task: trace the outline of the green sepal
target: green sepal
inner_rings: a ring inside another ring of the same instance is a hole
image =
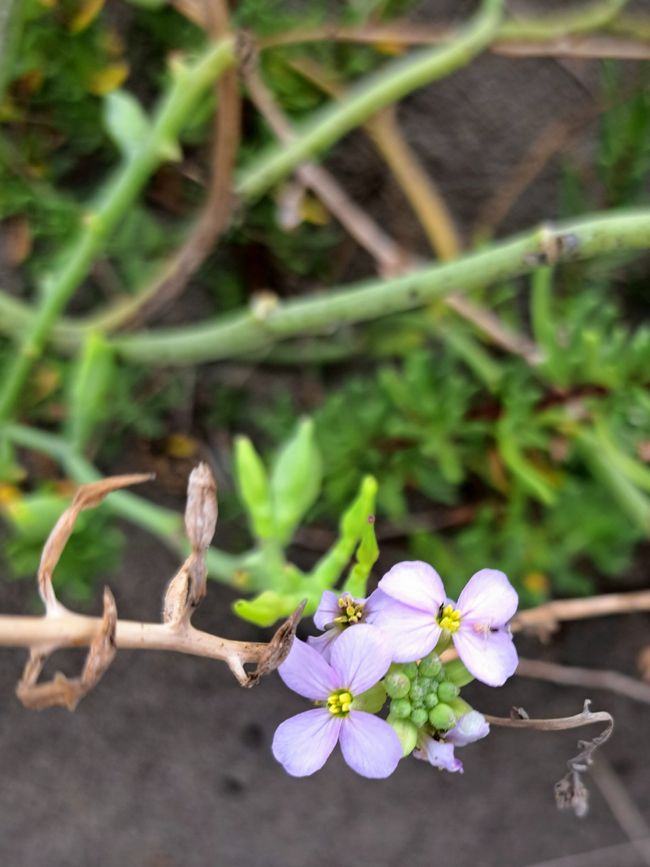
[[[288,542],[296,528],[316,500],[320,491],[322,479],[322,458],[314,437],[314,423],[312,419],[307,418],[300,421],[294,434],[280,451],[274,463],[271,475],[270,484],[277,538],[284,543]]]
[[[455,659],[444,664],[444,672],[446,679],[450,681],[458,687],[462,687],[472,682],[474,678],[467,669],[460,659]]]
[[[240,498],[245,507],[252,533],[259,539],[273,539],[276,535],[269,482],[266,470],[260,457],[249,438],[244,436],[240,436],[235,439],[234,458],[234,466],[235,476]]]
[[[456,697],[448,702],[449,708],[450,706],[458,719],[473,710],[473,707],[466,701],[460,697]]]
[[[241,618],[261,627],[267,627],[272,625],[280,619],[286,618],[295,610],[302,600],[301,594],[282,594],[269,590],[263,592],[253,599],[238,599],[233,604],[233,611]]]
[[[417,743],[418,733],[418,729],[410,720],[402,719],[389,715],[387,721],[396,733],[401,743],[404,757],[410,755],[414,749]]]
[[[387,697],[386,691],[382,683],[378,683],[360,695],[354,697],[351,707],[356,710],[364,711],[373,714],[378,713],[384,705]]]

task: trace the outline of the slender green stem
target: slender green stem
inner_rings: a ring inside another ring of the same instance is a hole
[[[55,321],[79,284],[86,277],[95,258],[104,246],[111,232],[122,218],[154,170],[162,161],[166,153],[193,112],[200,97],[214,80],[234,62],[234,44],[231,38],[210,46],[193,66],[175,68],[170,88],[152,121],[150,133],[141,144],[133,149],[123,165],[106,187],[94,208],[85,215],[81,232],[66,255],[62,257],[62,268],[44,281],[40,306],[22,335],[17,350],[0,386],[0,422],[9,418],[33,363],[39,356]]]
[[[349,91],[345,98],[321,111],[303,128],[298,130],[295,139],[290,143],[273,145],[240,174],[237,183],[237,190],[244,198],[256,198],[289,173],[299,163],[320,153],[381,109],[396,102],[417,88],[444,76],[465,65],[492,41],[501,23],[503,0],[483,0],[480,11],[468,27],[457,35],[449,45],[417,51],[403,59],[397,60]]]
[[[264,316],[248,311],[211,322],[121,336],[111,343],[124,358],[151,363],[180,365],[227,358],[257,351],[278,341],[299,335],[327,331],[343,325],[372,320],[386,315],[422,307],[432,300],[459,289],[467,292],[529,272],[544,262],[550,254],[558,262],[565,258],[589,258],[620,250],[650,247],[650,208],[637,211],[597,216],[563,223],[555,227],[548,226],[490,246],[451,262],[430,266],[390,280],[375,280],[277,305]]]
[[[105,506],[114,514],[152,533],[175,553],[184,556],[190,551],[185,536],[182,516],[173,511],[157,505],[129,492],[113,492],[105,501]],[[61,437],[26,426],[11,424],[3,427],[3,432],[14,444],[46,454],[55,459],[76,482],[83,484],[97,481],[103,477],[92,464],[69,448],[65,440]],[[224,583],[232,584],[234,577],[239,571],[245,556],[232,555],[213,547],[208,550],[208,571],[210,576]]]
[[[505,22],[499,31],[498,36],[499,40],[545,41],[573,34],[590,32],[607,26],[624,8],[630,0],[601,0],[591,6],[561,14],[553,14],[537,19],[510,20]]]

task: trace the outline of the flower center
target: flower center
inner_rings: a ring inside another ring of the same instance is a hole
[[[334,622],[343,626],[353,625],[361,622],[363,617],[364,605],[364,601],[355,601],[350,595],[342,595],[338,601],[338,606],[342,613],[336,618]]]
[[[340,689],[330,694],[327,700],[327,708],[332,715],[338,717],[346,717],[350,711],[353,698],[352,694],[346,689]]]
[[[450,604],[441,607],[438,614],[437,621],[441,628],[451,633],[455,633],[460,628],[461,615],[460,611],[456,609]]]

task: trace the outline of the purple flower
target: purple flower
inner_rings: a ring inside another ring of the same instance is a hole
[[[283,722],[275,732],[272,746],[273,754],[289,774],[296,776],[309,776],[322,767],[339,741],[345,762],[358,773],[368,778],[385,778],[394,771],[402,755],[401,744],[393,729],[383,720],[369,713],[354,709],[354,700],[380,680],[390,665],[390,652],[384,645],[378,632],[370,626],[362,625],[355,629],[346,630],[332,647],[329,664],[315,649],[298,639],[294,640],[290,654],[279,669],[280,675],[289,688],[322,706],[299,714]]]
[[[325,659],[329,660],[333,644],[343,633],[348,627],[357,625],[361,623],[374,624],[386,607],[392,607],[395,603],[379,590],[375,590],[367,599],[353,597],[348,593],[338,594],[326,589],[323,593],[318,607],[314,615],[314,623],[318,629],[325,630],[322,635],[307,638],[308,644],[318,651]]]
[[[443,741],[425,734],[421,736],[418,747],[413,753],[414,757],[428,762],[434,766],[452,773],[464,773],[463,763],[454,756],[454,747],[463,747],[484,737],[489,734],[489,725],[483,716],[477,711],[471,711],[462,716],[455,727],[445,734]]]
[[[450,633],[459,656],[470,673],[477,679],[491,686],[501,686],[516,670],[518,659],[510,631],[506,625],[517,609],[518,596],[504,573],[497,570],[483,569],[473,575],[461,593],[456,604],[447,599],[440,576],[430,565],[419,561],[405,561],[394,566],[379,582],[379,588],[398,604],[394,607],[386,606],[375,622],[394,645],[394,661],[407,662],[424,657],[436,646],[444,630]]]

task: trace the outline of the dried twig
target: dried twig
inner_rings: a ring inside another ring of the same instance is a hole
[[[551,601],[535,608],[519,612],[510,624],[513,631],[532,630],[545,635],[551,634],[559,628],[560,621],[577,620],[628,613],[650,611],[650,590],[627,593],[615,593],[583,598]]]
[[[202,463],[190,474],[185,521],[191,552],[168,586],[164,598],[162,623],[146,623],[118,620],[116,606],[110,590],[104,590],[104,612],[102,618],[87,617],[70,612],[57,600],[52,583],[52,575],[80,512],[98,505],[111,492],[128,485],[149,480],[149,475],[118,476],[83,486],[79,489],[72,503],[57,522],[44,547],[38,578],[39,592],[47,610],[44,617],[0,616],[0,645],[29,647],[30,655],[16,692],[25,706],[36,709],[59,705],[73,710],[81,698],[96,685],[114,658],[117,649],[159,649],[192,654],[225,661],[241,685],[252,686],[280,665],[290,650],[304,602],[279,629],[269,643],[240,642],[221,638],[196,629],[190,623],[192,614],[206,593],[206,553],[214,533],[217,519],[216,485],[208,465]],[[58,648],[88,646],[89,650],[83,670],[79,678],[69,679],[58,672],[50,682],[39,683],[38,679],[47,657]],[[244,670],[247,663],[256,663],[254,672]]]
[[[592,689],[604,689],[643,703],[650,704],[650,686],[634,678],[612,670],[599,670],[580,667],[562,665],[539,660],[525,659],[520,657],[517,669],[517,675],[546,681],[567,686],[576,686]]]
[[[601,722],[607,723],[607,727],[598,735],[590,741],[579,741],[578,745],[580,752],[567,761],[568,772],[555,786],[556,803],[559,809],[573,809],[578,818],[586,815],[588,808],[588,792],[582,780],[582,774],[586,772],[593,761],[593,756],[596,750],[609,739],[614,729],[614,719],[607,711],[592,712],[590,708],[591,700],[585,700],[583,712],[569,717],[546,719],[532,719],[520,708],[513,709],[511,717],[506,718],[484,715],[490,724],[503,727],[544,731],[561,731]]]

